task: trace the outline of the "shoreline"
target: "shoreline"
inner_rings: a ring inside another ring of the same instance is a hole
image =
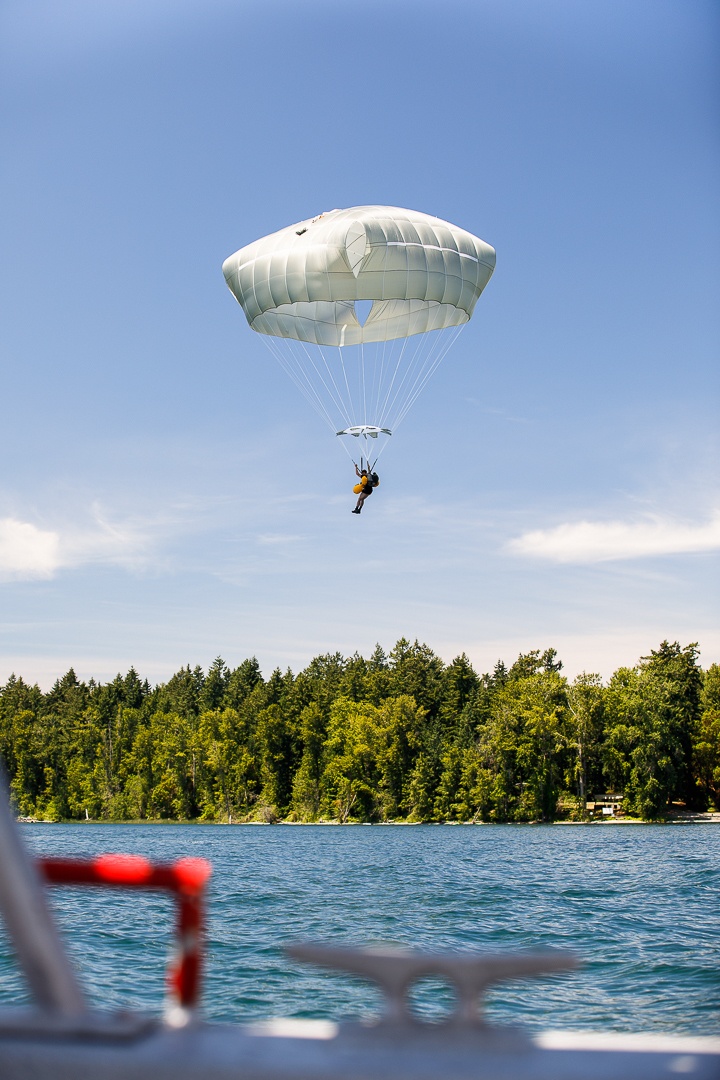
[[[324,820],[314,822],[279,820],[274,822],[258,821],[212,821],[157,819],[138,819],[119,821],[112,821],[101,819],[66,819],[58,821],[25,817],[16,817],[17,824],[68,825],[84,826],[89,825],[124,826],[151,825],[155,826],[244,827],[327,827],[349,828],[418,827],[477,827],[498,826],[535,827],[539,826],[552,827],[558,826],[565,827],[648,826],[655,827],[700,824],[720,824],[720,812],[709,812],[700,814],[689,814],[685,816],[674,816],[664,820],[652,821],[629,817],[600,819],[585,821],[527,821],[497,822],[471,821],[418,822],[402,821],[374,822],[345,822]]]

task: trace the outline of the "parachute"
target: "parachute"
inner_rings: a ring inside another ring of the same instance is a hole
[[[234,252],[222,265],[226,282],[243,309],[250,327],[261,334],[285,372],[346,448],[354,440],[369,464],[375,462],[469,319],[495,267],[495,250],[472,234],[430,215],[395,207],[363,206],[329,211],[276,232]]]

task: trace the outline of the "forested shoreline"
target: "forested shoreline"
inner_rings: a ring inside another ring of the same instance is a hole
[[[254,657],[232,670],[219,658],[208,669],[184,667],[166,683],[153,687],[133,669],[105,684],[79,681],[72,669],[46,693],[13,675],[0,690],[0,754],[6,763],[17,813],[44,820],[137,820],[390,822],[584,820],[587,800],[609,793],[622,794],[624,811],[647,820],[662,820],[675,803],[689,810],[720,809],[720,665],[701,669],[696,646],[665,642],[632,667],[619,669],[606,684],[594,673],[567,680],[554,649],[524,653],[509,668],[500,661],[491,674],[478,675],[464,654],[446,665],[427,645],[401,639],[387,656],[378,645],[370,658],[332,654],[317,657],[299,674],[277,669],[265,680]]]

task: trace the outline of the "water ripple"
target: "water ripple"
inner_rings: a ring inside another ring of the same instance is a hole
[[[378,1009],[377,995],[364,983],[290,963],[280,945],[295,939],[327,939],[345,943],[394,942],[427,949],[502,950],[537,947],[574,947],[585,960],[580,972],[497,987],[489,996],[489,1013],[496,1021],[521,1021],[533,1029],[546,1027],[715,1033],[720,1019],[720,910],[719,829],[704,825],[679,827],[561,827],[485,826],[473,828],[434,826],[366,828],[86,825],[25,825],[22,833],[34,851],[46,854],[95,854],[102,851],[126,851],[165,861],[198,853],[213,860],[205,1015],[219,1021],[271,1016],[326,1017],[367,1016]],[[164,965],[172,934],[172,904],[165,896],[65,888],[52,891],[54,909],[90,997],[106,1006],[161,1008]],[[0,937],[0,1004],[26,1000],[26,993],[10,957],[7,941]],[[446,986],[428,980],[414,993],[414,1008],[423,1015],[436,1018],[447,1010],[450,999]]]

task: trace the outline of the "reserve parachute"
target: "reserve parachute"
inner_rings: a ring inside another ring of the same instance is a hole
[[[250,327],[260,333],[287,374],[354,458],[357,453],[373,464],[466,324],[495,267],[495,249],[473,235],[433,216],[396,207],[363,206],[329,211],[276,232],[237,251],[222,264],[226,282],[243,309]]]

